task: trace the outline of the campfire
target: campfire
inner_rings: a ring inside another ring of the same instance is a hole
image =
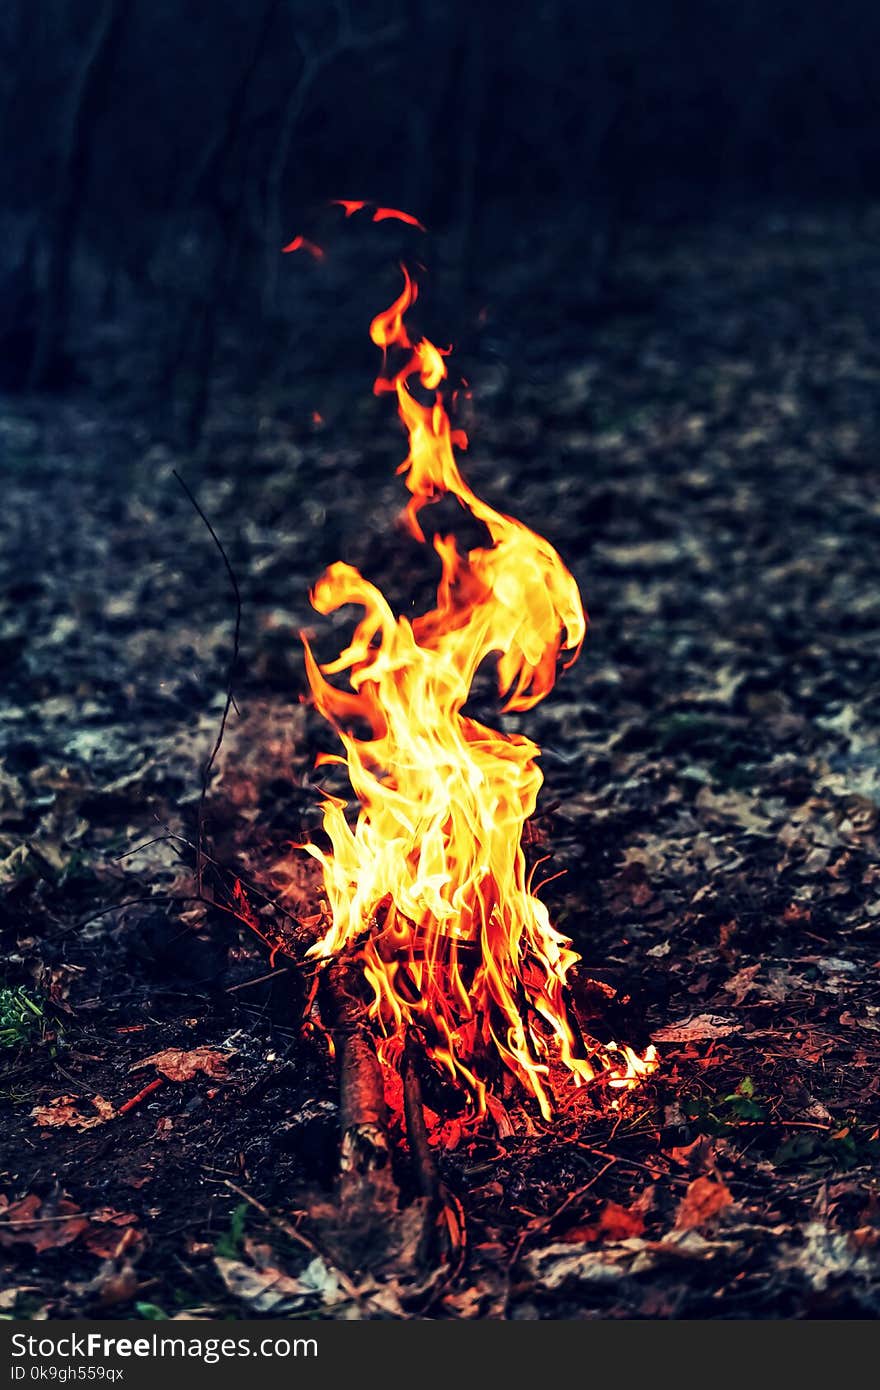
[[[398,469],[411,496],[401,519],[411,538],[425,544],[425,509],[449,496],[484,530],[485,542],[464,551],[451,533],[432,536],[441,569],[434,608],[413,619],[395,614],[383,594],[351,564],[333,563],[313,587],[310,601],[322,616],[352,604],[363,611],[351,639],[336,659],[320,665],[304,635],[307,676],[315,705],[337,732],[343,752],[317,759],[343,765],[359,808],[354,822],[344,798],[325,793],[321,809],[329,848],[310,842],[301,847],[320,864],[328,912],[310,954],[342,988],[349,1031],[361,1007],[360,1050],[370,1038],[390,1089],[395,1075],[420,1075],[425,1087],[476,1118],[495,1111],[499,1097],[519,1088],[549,1120],[568,1087],[600,1082],[613,1091],[629,1090],[657,1066],[653,1047],[641,1055],[623,1041],[598,1042],[583,1030],[572,1005],[568,982],[579,955],[552,923],[527,864],[522,838],[543,781],[537,743],[520,733],[498,731],[464,712],[478,671],[488,658],[495,662],[503,712],[527,712],[553,689],[561,656],[569,666],[579,655],[587,623],[576,581],[548,541],[479,498],[462,476],[456,455],[467,448],[467,435],[450,420],[448,350],[412,333],[407,320],[420,288],[409,268],[402,266],[403,286],[395,301],[371,321],[370,337],[383,356],[374,392],[395,396],[409,454]],[[344,203],[346,217],[368,205]],[[286,250],[312,247],[300,236]],[[378,208],[372,220],[399,214]]]

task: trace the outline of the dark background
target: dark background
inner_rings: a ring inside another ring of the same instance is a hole
[[[415,211],[433,230],[463,298],[454,326],[460,341],[469,320],[466,293],[507,250],[521,253],[528,234],[534,298],[550,279],[588,326],[608,300],[621,248],[634,229],[719,220],[756,201],[775,208],[862,204],[877,192],[880,12],[869,0],[806,4],[764,0],[628,0],[612,5],[576,0],[508,7],[422,0],[317,5],[291,0],[90,0],[82,2],[6,0],[0,16],[0,115],[5,136],[1,174],[0,339],[7,387],[65,388],[90,376],[89,359],[103,333],[147,351],[136,375],[165,401],[173,394],[175,427],[185,445],[200,439],[220,346],[229,336],[248,334],[245,380],[263,382],[295,344],[303,297],[282,265],[278,249],[331,196],[366,197]]]

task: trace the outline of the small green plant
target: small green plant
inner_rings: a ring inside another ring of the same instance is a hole
[[[249,1207],[247,1203],[241,1202],[236,1207],[231,1215],[229,1232],[219,1237],[215,1245],[215,1253],[222,1258],[231,1259],[237,1259],[240,1254],[244,1235],[244,1230]]]
[[[767,1118],[765,1106],[756,1098],[754,1084],[750,1077],[746,1076],[741,1081],[734,1092],[724,1097],[721,1104],[727,1108],[727,1115],[735,1121],[760,1121]]]
[[[21,987],[15,988],[1,987],[0,992],[0,1049],[17,1047],[31,1040],[36,1029],[42,1028],[44,1017],[42,1009]]]
[[[767,1101],[756,1095],[752,1078],[745,1076],[733,1092],[723,1096],[698,1096],[684,1097],[682,1104],[683,1111],[690,1122],[697,1125],[701,1132],[715,1136],[724,1136],[735,1132],[739,1125],[768,1120]]]
[[[136,1302],[135,1306],[138,1316],[145,1320],[168,1320],[168,1314],[160,1307],[154,1303],[146,1302]]]

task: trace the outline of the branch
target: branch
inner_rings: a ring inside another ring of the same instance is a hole
[[[222,558],[232,587],[236,608],[236,613],[232,653],[227,671],[226,698],[214,746],[203,770],[202,785],[198,811],[196,881],[197,893],[201,898],[204,855],[204,815],[211,774],[223,740],[230,710],[234,703],[233,684],[238,666],[242,609],[241,596],[237,580],[227,555],[214,529],[192,492],[177,470],[173,470],[173,475],[207,529]]]
[[[266,243],[267,261],[264,295],[265,308],[270,309],[277,289],[279,258],[278,253],[281,241],[281,190],[290,155],[290,149],[296,128],[314,84],[323,71],[346,52],[364,52],[396,38],[403,26],[393,23],[371,32],[359,33],[354,30],[348,5],[340,0],[334,5],[337,18],[337,32],[335,40],[322,50],[314,48],[309,40],[300,35],[296,40],[302,62],[296,82],[290,94],[282,116],[266,183],[267,231]]]

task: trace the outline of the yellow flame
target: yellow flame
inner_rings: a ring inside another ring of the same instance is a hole
[[[411,497],[403,518],[413,537],[425,542],[418,515],[424,506],[449,493],[486,528],[491,542],[461,554],[454,536],[435,536],[441,569],[435,609],[411,621],[395,615],[381,592],[349,564],[334,563],[310,594],[314,609],[325,615],[349,603],[364,610],[349,643],[335,660],[319,667],[304,636],[306,669],[315,704],[338,732],[346,757],[322,759],[344,763],[360,807],[355,825],[348,823],[345,802],[328,794],[322,803],[323,823],[332,850],[303,846],[321,865],[332,924],[311,953],[321,958],[356,952],[373,995],[371,1009],[384,1062],[398,1062],[408,1030],[415,1030],[431,1058],[465,1091],[478,1112],[484,1110],[486,1094],[504,1066],[537,1098],[545,1117],[552,1111],[547,1072],[554,1056],[580,1085],[600,1073],[616,1088],[629,1088],[656,1065],[651,1050],[642,1059],[628,1047],[586,1045],[565,1004],[566,977],[578,957],[530,887],[521,836],[542,784],[537,744],[521,734],[502,734],[461,713],[480,663],[494,653],[505,710],[527,711],[553,688],[560,652],[576,659],[587,623],[575,581],[550,543],[516,520],[495,511],[473,493],[460,474],[454,451],[468,442],[451,424],[442,397],[447,355],[425,338],[411,342],[404,319],[419,290],[404,266],[404,286],[398,298],[372,321],[371,338],[383,351],[384,364],[374,390],[394,393],[410,449],[402,468]],[[389,375],[388,354],[404,352],[403,366]],[[347,690],[327,679],[346,675]]]

